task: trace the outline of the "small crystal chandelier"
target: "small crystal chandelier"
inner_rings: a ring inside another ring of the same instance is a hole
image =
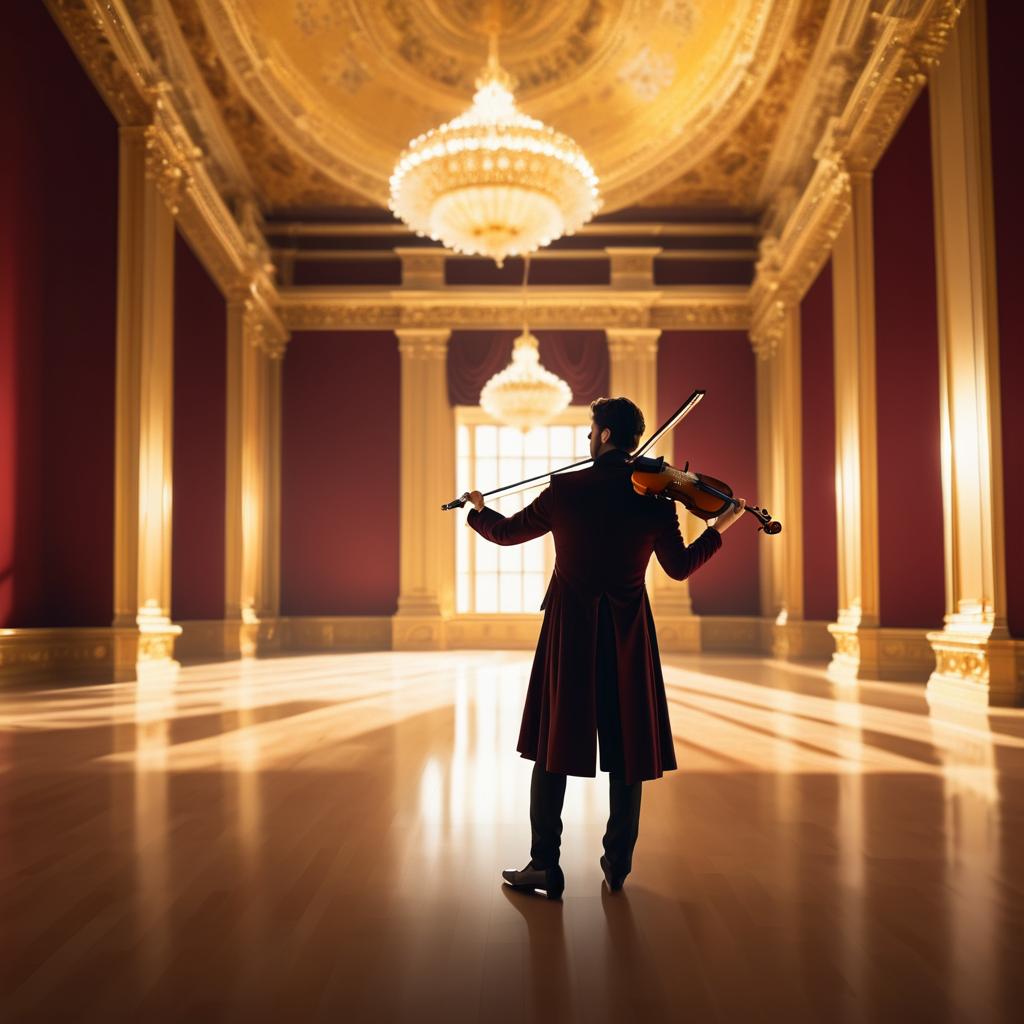
[[[420,236],[427,236],[462,254],[490,256],[500,266],[508,255],[526,255],[564,235],[571,234],[591,219],[600,206],[597,175],[581,149],[571,138],[520,112],[515,105],[512,79],[497,63],[496,34],[492,32],[489,62],[477,82],[472,108],[453,120],[414,139],[402,153],[391,176],[389,208]]]
[[[571,401],[572,393],[566,382],[540,365],[538,339],[529,331],[526,314],[526,291],[529,263],[528,257],[524,271],[523,296],[523,331],[514,341],[511,363],[487,381],[480,394],[480,406],[498,421],[525,431],[549,421],[563,411]]]

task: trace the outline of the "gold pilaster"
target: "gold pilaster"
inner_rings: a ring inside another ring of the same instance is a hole
[[[170,621],[172,478],[174,221],[159,187],[159,171],[149,147],[147,128],[120,128],[115,475],[114,668],[119,675],[130,675],[144,667],[173,667],[174,639],[181,630]]]
[[[606,329],[610,374],[609,386],[612,396],[625,396],[635,402],[644,413],[649,433],[657,427],[657,356],[661,330],[657,328]],[[698,618],[693,615],[688,581],[671,580],[653,560],[647,578],[652,606],[656,612],[660,646],[667,651],[696,651],[700,649],[700,626]],[[672,446],[671,437],[648,452],[653,456],[663,455],[671,461]],[[680,517],[686,539],[693,540],[693,525],[685,521],[692,518],[680,508]]]
[[[943,629],[927,635],[937,662],[928,684],[929,700],[984,706],[1017,704],[1024,693],[1018,669],[1019,649],[1007,633],[998,333],[984,4],[966,4],[940,65],[933,70],[930,81],[939,310],[941,448],[945,543],[946,611]]]
[[[392,647],[402,650],[442,649],[445,644],[444,619],[454,611],[454,538],[449,514],[441,511],[440,505],[452,497],[454,485],[454,413],[447,400],[446,358],[450,330],[433,328],[397,330],[401,363],[401,442],[400,595],[392,626]]]
[[[838,587],[839,591],[839,620],[828,627],[836,645],[828,673],[838,681],[877,677],[879,606],[874,275],[871,176],[866,172],[851,172],[851,213],[837,237],[832,255],[834,303]]]
[[[770,650],[778,658],[801,658],[827,655],[832,646],[823,624],[804,622],[803,553],[802,417],[801,394],[801,344],[799,304],[780,299],[764,321],[758,322],[751,336],[757,357],[758,487],[765,506],[785,527],[781,534],[763,541],[760,547],[761,613],[771,623]]]
[[[225,620],[237,624],[237,650],[228,653],[253,654],[276,648],[279,568],[280,442],[280,362],[287,336],[271,312],[252,295],[234,297],[228,302],[225,549]]]

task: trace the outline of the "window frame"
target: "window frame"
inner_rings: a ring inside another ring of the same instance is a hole
[[[452,551],[453,605],[455,618],[464,619],[531,619],[540,617],[539,609],[516,612],[481,612],[476,610],[476,596],[474,582],[476,578],[476,538],[469,538],[466,574],[469,580],[468,610],[460,610],[459,593],[460,569],[459,536],[456,532]],[[458,405],[454,407],[453,455],[457,474],[460,466],[459,443],[460,427],[496,426],[505,427],[479,406]],[[571,406],[542,426],[590,427],[591,422],[590,404]],[[553,570],[554,552],[552,539],[549,534],[544,540],[543,584],[545,588]],[[526,504],[542,492],[544,484],[539,484],[526,492]],[[455,530],[468,530],[464,512],[456,518]],[[456,485],[460,493],[473,485],[473,481],[458,481]],[[466,458],[472,466],[476,454],[472,450]],[[579,460],[570,456],[566,464]],[[499,481],[499,486],[516,481]],[[497,571],[500,586],[501,569]],[[524,571],[521,567],[518,572],[521,577]]]

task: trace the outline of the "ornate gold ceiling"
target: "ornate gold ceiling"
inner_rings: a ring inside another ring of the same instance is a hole
[[[782,121],[806,71],[828,7],[828,0],[504,0],[501,6],[500,58],[518,81],[517,99],[524,111],[575,137],[601,177],[604,212],[637,205],[756,210],[764,173]],[[410,138],[456,115],[468,105],[486,50],[487,0],[165,0],[265,209],[277,212],[311,208],[384,207],[393,163]]]

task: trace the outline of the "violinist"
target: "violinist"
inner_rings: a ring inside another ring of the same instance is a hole
[[[632,486],[629,459],[645,430],[643,414],[631,400],[621,397],[597,399],[591,406],[590,451],[594,461],[588,468],[551,477],[548,487],[525,509],[507,518],[486,507],[479,490],[462,496],[474,506],[466,522],[484,538],[500,545],[520,544],[552,531],[556,554],[555,569],[541,607],[545,613],[529,683],[518,745],[520,756],[535,761],[531,784],[531,859],[524,869],[502,871],[505,882],[516,888],[543,890],[549,899],[560,899],[565,879],[559,864],[562,809],[567,775],[594,777],[598,743],[600,769],[609,773],[610,811],[600,861],[609,889],[619,890],[630,871],[638,833],[642,783],[677,767],[654,625],[643,577],[653,553],[670,577],[683,581],[721,547],[723,533],[742,515],[745,503],[740,499],[688,546],[682,540],[675,502],[640,493]]]

